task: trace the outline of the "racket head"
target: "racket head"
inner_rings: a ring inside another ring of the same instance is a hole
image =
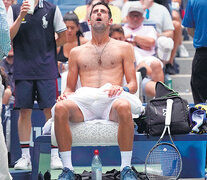
[[[172,144],[165,142],[161,143],[159,143],[154,146],[150,151],[147,156],[145,163],[145,172],[149,180],[161,180],[177,179],[179,176],[181,172],[182,168],[182,159],[180,154],[177,148]]]

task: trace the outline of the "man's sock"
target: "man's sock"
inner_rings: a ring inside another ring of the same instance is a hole
[[[20,141],[20,145],[22,153],[23,154],[28,155],[30,158],[30,141]]]
[[[132,151],[121,151],[121,164],[120,171],[122,171],[124,167],[128,166],[131,167],[131,161],[132,155]]]
[[[63,151],[65,152],[60,152],[60,156],[63,164],[63,167],[66,167],[73,171],[74,169],[72,165],[71,156],[71,151]]]
[[[51,157],[54,156],[58,156],[59,158],[58,147],[56,146],[51,145]]]

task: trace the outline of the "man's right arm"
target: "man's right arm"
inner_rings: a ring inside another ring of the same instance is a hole
[[[69,66],[68,64],[69,68],[67,78],[67,82],[65,91],[59,96],[58,101],[63,100],[68,96],[66,95],[69,95],[75,92],[78,76],[78,72],[77,57],[78,51],[77,51],[73,49],[72,49],[70,53],[69,60],[70,58],[69,62]]]
[[[13,24],[10,28],[10,36],[11,40],[13,40],[19,30],[22,20],[26,15],[28,10],[30,9],[30,5],[29,5],[28,1],[24,1],[21,7],[20,13],[19,15]]]

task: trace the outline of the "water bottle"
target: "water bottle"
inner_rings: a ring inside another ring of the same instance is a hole
[[[165,83],[168,87],[172,89],[172,79],[169,74],[166,74],[165,79]]]
[[[92,180],[102,180],[102,165],[101,160],[99,156],[99,152],[98,150],[94,150],[94,156],[92,160],[91,168],[92,174]]]

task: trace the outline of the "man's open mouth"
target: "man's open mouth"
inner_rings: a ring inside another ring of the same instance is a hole
[[[103,20],[99,17],[95,20],[97,21],[101,21]]]

